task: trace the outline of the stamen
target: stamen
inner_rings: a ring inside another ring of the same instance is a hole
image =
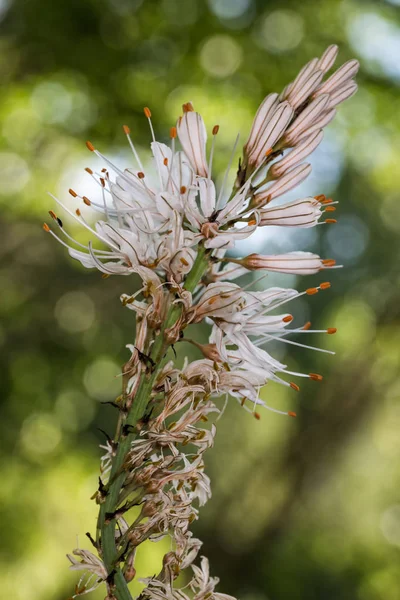
[[[219,125],[215,125],[213,128],[212,133],[213,136],[211,149],[210,151],[210,155],[208,167],[208,180],[211,180],[211,176],[213,160],[215,145],[215,140],[216,136],[218,133],[219,129]]]
[[[321,283],[319,287],[320,287],[321,290],[323,290],[327,289],[331,287],[331,283],[329,282],[325,282]]]
[[[292,315],[288,315],[286,316],[281,320],[286,323],[290,323],[293,319],[293,316]]]
[[[317,381],[321,381],[323,380],[323,376],[319,374],[314,373],[310,373],[309,375],[310,379]]]
[[[88,167],[87,166],[84,170],[91,175],[93,175],[93,173],[92,169],[91,169]]]
[[[332,259],[325,259],[321,261],[323,265],[328,266],[334,266],[336,264],[336,260]]]
[[[309,321],[307,322],[306,322],[302,328],[302,330],[306,331],[310,329],[311,327],[311,322]]]
[[[175,139],[177,136],[177,128],[174,126],[170,128],[170,137],[171,139]]]
[[[334,206],[326,206],[325,208],[325,212],[332,212],[336,211],[336,207]]]
[[[324,203],[326,200],[326,196],[323,194],[318,195],[314,196],[314,199],[320,202],[320,203]]]
[[[291,411],[290,411],[286,414],[289,416],[294,418],[298,416],[297,415],[295,412]]]
[[[256,420],[260,420],[261,419],[261,415],[257,412],[254,412],[253,414]]]
[[[337,332],[337,328],[328,328],[326,331],[326,333],[331,335],[336,333]]]
[[[49,232],[51,232],[50,228],[47,223],[43,223],[43,227],[44,231]]]
[[[91,201],[85,196],[82,197],[84,203],[88,206],[91,206]]]
[[[186,186],[181,186],[180,190],[180,194],[184,195],[185,194],[187,190]]]
[[[319,292],[318,288],[314,287],[315,288],[309,288],[304,292],[308,295],[313,295]]]
[[[143,179],[145,176],[146,175],[142,172],[138,172],[137,175],[139,179]]]
[[[69,189],[69,194],[75,198],[79,195],[72,189]]]
[[[337,220],[335,219],[325,219],[325,223],[330,223],[332,224],[337,223]]]
[[[93,145],[90,141],[87,141],[86,144],[87,148],[92,152],[96,151],[95,150],[95,147]]]
[[[143,167],[135,147],[130,136],[130,129],[127,125],[123,125],[123,130],[127,137],[128,141],[129,144],[133,154],[138,164],[139,168],[139,169],[143,170]]]
[[[148,107],[144,107],[144,113],[146,117],[146,118],[150,119],[151,117],[151,112],[149,108]]]
[[[168,159],[166,156],[163,161],[164,166],[168,166]]]
[[[300,391],[300,387],[296,384],[292,382],[289,383],[290,387],[296,391]]]

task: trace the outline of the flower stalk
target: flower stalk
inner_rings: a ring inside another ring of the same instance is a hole
[[[312,296],[330,288],[327,280],[301,291],[289,288],[269,287],[260,291],[252,284],[243,287],[236,282],[245,274],[255,270],[303,275],[315,275],[337,267],[333,259],[302,251],[274,255],[254,254],[234,259],[228,252],[238,241],[248,239],[259,227],[309,227],[333,224],[335,219],[323,218],[325,212],[333,212],[338,204],[323,194],[281,204],[280,198],[308,178],[312,166],[304,161],[323,141],[323,130],[335,116],[337,106],[356,92],[357,61],[348,61],[324,81],[336,58],[338,47],[331,45],[320,58],[313,58],[281,94],[269,94],[260,105],[243,151],[232,193],[225,198],[225,183],[236,149],[237,141],[218,195],[212,177],[212,166],[219,126],[213,126],[211,151],[207,160],[207,128],[190,102],[183,105],[183,114],[170,131],[170,146],[156,141],[149,107],[144,109],[152,137],[151,147],[157,178],[153,182],[131,139],[129,127],[123,128],[133,154],[134,165],[123,171],[87,141],[87,146],[105,165],[98,174],[88,167],[86,171],[98,184],[99,198],[93,200],[70,189],[69,194],[84,205],[73,210],[52,195],[57,204],[91,233],[102,246],[83,245],[65,231],[62,220],[50,210],[57,232],[45,224],[43,228],[67,248],[70,255],[85,267],[98,269],[105,276],[138,274],[142,286],[133,295],[122,294],[121,303],[136,316],[135,344],[127,344],[131,356],[122,369],[123,394],[112,404],[120,411],[114,439],[108,438],[101,462],[101,479],[95,497],[100,507],[95,540],[89,535],[97,554],[78,548],[69,557],[72,569],[84,571],[73,596],[80,596],[105,583],[109,600],[132,600],[129,584],[136,577],[135,560],[143,541],[170,537],[172,544],[158,574],[149,574],[141,580],[145,585],[139,600],[234,600],[231,596],[215,591],[218,579],[210,576],[208,560],[203,556],[199,564],[194,564],[202,543],[190,532],[191,523],[198,518],[199,509],[211,496],[210,481],[204,469],[204,453],[213,445],[216,432],[215,417],[220,416],[229,397],[237,399],[242,408],[258,420],[260,407],[281,415],[296,416],[294,411],[285,412],[274,406],[273,387],[276,383],[298,392],[299,386],[292,378],[320,382],[321,374],[296,372],[270,355],[268,345],[272,341],[333,354],[330,350],[301,342],[303,335],[335,334],[336,329],[311,330],[311,323],[297,323],[287,309],[290,302],[304,295]],[[200,357],[179,367],[173,356],[174,345],[183,340],[191,342]],[[201,322],[211,327],[208,345],[186,336],[187,327]],[[88,207],[103,216],[94,225],[83,213]],[[181,572],[186,572],[187,584],[179,590],[175,582]],[[260,397],[260,390],[268,384],[270,404]]]

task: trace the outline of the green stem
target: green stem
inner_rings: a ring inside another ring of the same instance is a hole
[[[98,538],[101,542],[102,558],[109,574],[114,573],[115,594],[118,600],[133,600],[120,567],[116,564],[117,550],[115,538],[116,519],[106,521],[106,513],[113,513],[118,507],[120,494],[126,475],[122,467],[132,441],[136,437],[135,432],[120,437],[116,454],[114,458],[110,475],[110,481],[105,502],[101,504],[98,523]],[[147,373],[143,375],[125,424],[134,427],[143,416],[156,378],[162,366],[162,360],[168,347],[164,334],[166,330],[174,324],[179,316],[181,309],[180,305],[171,305],[160,334],[156,336],[150,354],[151,358],[156,366],[152,373]],[[184,287],[188,291],[193,292],[204,274],[208,265],[208,260],[205,248],[201,246],[192,268],[186,279]]]

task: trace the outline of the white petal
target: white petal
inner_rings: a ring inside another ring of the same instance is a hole
[[[193,111],[188,111],[177,121],[177,130],[178,136],[184,151],[190,163],[197,174],[203,177],[208,177],[208,172],[206,158],[206,145],[207,135],[203,119],[200,114]]]

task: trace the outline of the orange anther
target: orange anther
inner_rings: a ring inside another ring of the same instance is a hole
[[[126,135],[129,135],[130,133],[130,129],[127,125],[123,125],[123,130]]]
[[[144,113],[147,119],[151,118],[151,112],[149,108],[148,107],[144,107]]]
[[[261,419],[261,415],[258,413],[256,412],[252,413],[254,414],[255,419],[259,420]]]
[[[337,223],[337,220],[335,219],[325,219],[325,223],[330,223],[332,224]]]
[[[307,322],[306,322],[302,328],[302,330],[309,330],[311,327],[311,322],[309,321]]]
[[[267,157],[271,155],[273,151],[272,147],[271,149],[270,147],[265,153],[265,157]]]
[[[81,213],[79,209],[75,209],[77,210],[75,211],[77,216],[81,216]]]
[[[319,289],[325,290],[323,289],[327,289],[331,287],[331,283],[329,282],[324,282],[322,283],[321,283],[319,287],[321,288]]]
[[[91,151],[93,152],[95,149],[93,145],[90,141],[87,141],[86,144],[87,148]]]
[[[100,276],[104,279],[106,279],[110,277],[110,275],[105,273],[104,273]]]
[[[306,294],[309,295],[313,295],[317,293],[318,293],[318,288],[314,288],[316,287],[312,288],[308,288],[306,291]]]
[[[170,130],[170,138],[174,139],[175,138],[177,137],[177,131],[176,127],[171,127]]]
[[[328,204],[332,202],[333,201],[332,198],[326,198],[321,202],[324,204]]]
[[[142,172],[138,172],[137,175],[139,179],[143,179],[145,176],[146,175]]]
[[[164,166],[167,166],[168,164],[168,159],[166,156],[163,161]]]
[[[219,296],[215,296],[211,297],[208,301],[208,304],[213,304],[217,301],[218,297]]]
[[[281,320],[286,323],[290,323],[293,319],[293,316],[292,315],[288,315],[286,316]]]
[[[290,410],[287,414],[289,414],[287,415],[294,418],[298,416],[297,415],[295,412],[291,411]]]
[[[334,206],[326,206],[325,211],[328,212],[332,212],[336,211],[336,207]]]
[[[181,256],[180,261],[184,266],[189,266],[189,262],[183,257],[182,258]]]
[[[246,398],[244,397],[243,397],[240,403],[242,407],[243,406],[245,405]]]
[[[53,212],[55,211],[49,210],[49,215],[55,220],[57,220],[57,217],[55,213]]]
[[[299,391],[300,389],[298,385],[292,382],[290,382],[290,387],[296,391]]]
[[[219,130],[219,125],[215,125],[213,128],[212,133],[213,135],[217,135]]]
[[[104,186],[105,188],[105,180],[104,178],[100,178],[100,182],[103,188]]]
[[[194,108],[191,102],[189,102],[184,104],[183,104],[182,108],[184,113],[189,112],[193,112],[194,110]]]
[[[180,194],[185,194],[187,190],[186,186],[181,186],[180,190]]]
[[[107,169],[106,168],[102,168],[101,171],[103,173],[107,173]]]
[[[315,200],[316,200],[323,203],[325,200],[326,202],[326,196],[323,194],[318,195],[314,196]]]
[[[309,375],[310,379],[317,381],[322,381],[323,379],[322,375],[314,373],[310,373]]]
[[[48,227],[47,223],[45,223],[43,224],[43,228],[46,232],[50,232],[51,231],[49,225]]]
[[[74,197],[77,197],[78,195],[73,189],[69,189],[69,194]]]
[[[91,202],[86,196],[82,196],[84,197],[82,198],[84,203],[88,206],[92,205],[91,204]]]
[[[257,221],[255,219],[251,219],[250,221],[249,219],[248,226],[253,226],[257,224]]]
[[[92,175],[93,175],[93,171],[88,167],[86,167],[85,170],[86,172]]]
[[[332,259],[325,259],[321,261],[323,265],[328,266],[334,266],[336,264],[336,260]]]
[[[327,334],[335,334],[337,331],[337,329],[335,328],[329,328],[326,330]]]

